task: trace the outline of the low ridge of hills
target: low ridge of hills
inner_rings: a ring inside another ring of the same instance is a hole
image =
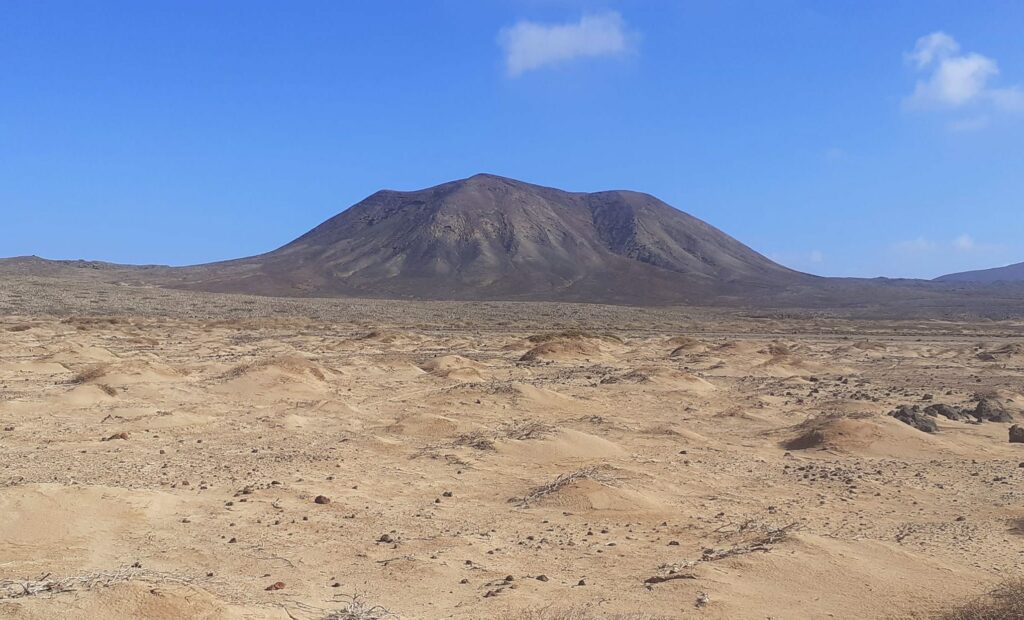
[[[1024,262],[1001,267],[948,274],[935,279],[936,281],[943,282],[966,282],[987,283],[1010,282],[1024,282]]]

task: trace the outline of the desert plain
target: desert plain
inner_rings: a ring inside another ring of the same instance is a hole
[[[20,620],[62,618],[346,619],[691,618],[710,619],[925,618],[1024,570],[1024,444],[1008,442],[1009,426],[1024,419],[1024,321],[957,317],[891,320],[836,314],[530,303],[280,299],[123,286],[109,282],[14,276],[0,280],[0,617]],[[927,415],[938,432],[924,432],[888,414],[902,406],[949,405],[964,416]],[[1005,415],[997,422],[970,417],[980,400]]]

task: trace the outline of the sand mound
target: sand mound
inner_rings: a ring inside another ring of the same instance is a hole
[[[61,375],[67,373],[68,369],[63,365],[56,362],[38,361],[29,361],[25,362],[17,362],[0,364],[0,372],[16,374],[45,375]]]
[[[837,372],[844,372],[846,368],[826,368],[823,364],[807,360],[797,355],[789,353],[775,355],[753,368],[753,371],[763,375],[782,378],[797,376],[805,377],[830,371]]]
[[[605,358],[605,356],[598,340],[584,338],[577,339],[556,339],[535,346],[521,356],[520,361],[528,362],[537,361],[586,361]]]
[[[118,395],[118,391],[114,388],[106,385],[82,384],[74,387],[70,390],[59,397],[59,402],[67,406],[84,408],[115,401]]]
[[[167,365],[158,362],[135,360],[122,360],[115,363],[102,363],[86,367],[75,374],[69,382],[77,384],[95,384],[119,387],[139,384],[160,383],[179,380],[183,376],[177,370]]]
[[[179,500],[172,496],[157,492],[130,491],[111,487],[92,487],[40,484],[6,488],[0,493],[0,537],[0,556],[8,560],[20,560],[50,566],[61,566],[71,562],[88,569],[100,569],[121,565],[128,557],[128,538],[135,532],[148,531],[151,521],[171,512]]]
[[[952,451],[946,443],[889,417],[827,415],[812,419],[793,427],[791,435],[780,444],[785,449],[794,451],[803,450],[819,450],[868,456],[899,457],[903,458],[928,457]]]
[[[329,375],[334,373],[308,359],[298,356],[279,356],[250,363],[238,365],[223,375],[227,380],[232,380],[245,377],[262,376],[270,376],[285,380],[325,382]]]
[[[58,351],[46,355],[40,360],[54,362],[65,365],[81,365],[83,361],[100,362],[110,362],[115,361],[119,358],[108,350],[101,347],[90,346],[72,342],[63,347]]]
[[[539,439],[502,441],[497,444],[497,451],[532,463],[541,462],[555,462],[563,460],[600,459],[624,456],[625,450],[615,443],[595,435],[570,429],[563,429]]]
[[[222,383],[213,389],[223,393],[232,393],[238,396],[250,397],[254,395],[279,396],[290,398],[312,397],[321,396],[330,391],[330,382],[338,373],[303,357],[291,355],[274,357],[236,366],[221,376]]]
[[[459,355],[447,355],[431,359],[418,367],[423,370],[437,376],[465,382],[481,382],[485,380],[484,365]]]
[[[676,347],[669,354],[669,358],[682,358],[688,355],[695,356],[708,353],[708,345],[693,338],[678,337],[674,338],[669,338],[669,343]]]
[[[1024,357],[1024,344],[1016,343],[1009,343],[993,349],[980,351],[976,355],[977,359],[984,361],[1001,361],[1010,360],[1015,358]]]
[[[406,344],[418,342],[421,337],[403,331],[391,329],[374,330],[351,339],[351,342],[366,344],[367,343],[392,344]]]
[[[602,379],[601,384],[643,384],[696,392],[708,392],[716,390],[714,385],[703,379],[689,373],[669,368],[652,366],[638,368],[623,374],[610,376]]]
[[[51,620],[55,618],[101,618],[105,620],[135,620],[141,618],[152,620],[177,620],[185,618],[199,620],[237,620],[256,617],[273,618],[269,611],[253,616],[234,609],[199,587],[185,584],[169,583],[161,579],[148,580],[142,577],[137,581],[101,585],[67,594],[38,598],[25,598],[0,603],[0,616],[13,620]]]
[[[436,439],[446,437],[457,434],[464,425],[457,420],[449,417],[433,414],[422,413],[404,416],[388,426],[386,431],[407,436]]]
[[[571,407],[579,404],[574,399],[554,390],[523,383],[512,383],[510,387],[514,395],[518,398],[524,399],[541,408],[554,408],[554,409]]]
[[[617,487],[602,481],[591,479],[581,479],[566,485],[548,494],[531,505],[578,512],[603,511],[623,513],[641,513],[663,510],[664,506],[652,496],[633,490]]]
[[[443,373],[458,369],[467,368],[471,368],[479,370],[483,368],[483,365],[464,357],[457,355],[446,355],[431,359],[420,366],[423,370],[433,373]]]
[[[677,336],[670,338],[666,341],[668,345],[681,349],[693,350],[702,349],[706,349],[704,343],[697,339],[686,336]]]

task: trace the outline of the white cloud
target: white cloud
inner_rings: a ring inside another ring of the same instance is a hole
[[[931,108],[960,109],[970,106],[986,106],[1003,110],[1024,110],[1024,91],[1018,87],[998,88],[991,86],[990,82],[999,75],[1000,71],[996,61],[979,53],[962,53],[959,43],[952,36],[940,31],[919,38],[913,51],[905,55],[907,59],[923,77],[917,81],[913,94],[905,100],[907,106],[913,108]],[[976,117],[951,124],[950,128],[954,130],[977,129],[988,121],[982,122]]]
[[[976,248],[976,244],[973,238],[970,235],[964,234],[956,238],[953,242],[953,247],[957,250],[963,252],[970,252]]]
[[[529,71],[548,66],[560,64],[579,58],[620,55],[630,51],[630,35],[621,16],[616,11],[582,16],[578,22],[562,24],[543,24],[524,20],[501,30],[497,41],[504,51],[506,68],[509,75],[515,77]]]
[[[979,243],[971,234],[964,233],[949,241],[937,242],[924,237],[919,237],[915,239],[902,241],[893,244],[891,248],[898,253],[906,255],[921,255],[943,254],[947,255],[952,251],[960,253],[991,253],[1001,251],[1003,246],[996,244]]]
[[[959,52],[960,46],[952,37],[940,31],[925,36],[918,39],[914,51],[908,54],[909,59],[915,63],[918,69],[924,69],[938,58],[953,55]]]

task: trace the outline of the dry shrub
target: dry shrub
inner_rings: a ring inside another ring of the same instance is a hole
[[[512,498],[511,500],[521,507],[528,507],[529,505],[579,481],[588,479],[607,484],[615,481],[614,477],[608,472],[606,467],[600,466],[591,466],[568,473],[559,475],[553,480],[545,484],[535,487],[525,496],[521,498]]]
[[[548,606],[513,611],[497,616],[498,620],[662,620],[661,617],[637,612],[622,614],[604,613],[594,610],[592,606],[558,607]]]
[[[495,444],[493,440],[482,432],[478,431],[462,434],[455,438],[451,445],[458,447],[468,447],[480,450],[495,450]]]
[[[1006,581],[984,595],[970,600],[939,613],[935,616],[935,620],[1019,620],[1024,618],[1024,578],[1014,578]]]
[[[496,430],[495,435],[499,438],[518,440],[540,439],[549,435],[555,431],[555,428],[545,423],[535,420],[513,419],[502,423]]]
[[[96,364],[80,371],[69,380],[68,383],[73,384],[83,384],[98,379],[107,373],[108,367],[106,364]]]

